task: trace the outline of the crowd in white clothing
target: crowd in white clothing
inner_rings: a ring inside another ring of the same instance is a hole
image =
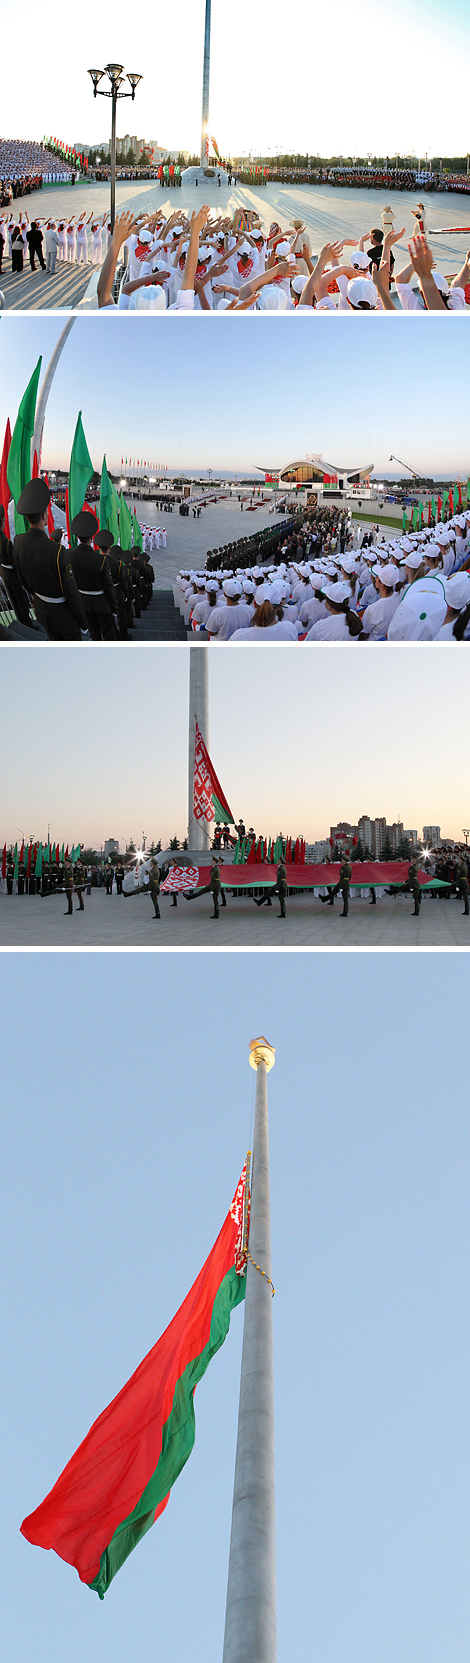
[[[350,530],[342,552],[333,537],[325,554],[313,523],[303,528],[307,558],[291,560],[287,543],[282,547],[279,565],[239,570],[227,578],[222,569],[213,572],[181,570],[174,588],[175,603],[194,632],[220,642],[263,644],[283,640],[308,643],[370,641],[459,641],[470,637],[470,509],[422,530],[355,546],[361,529]]]
[[[381,229],[373,228],[356,241],[353,237],[325,245],[318,255],[312,253],[310,239],[303,221],[294,219],[285,231],[276,220],[264,229],[255,213],[244,214],[241,228],[240,215],[211,217],[207,204],[188,221],[181,211],[167,218],[160,210],[151,216],[124,214],[117,220],[98,288],[98,305],[130,310],[295,310],[300,313],[315,310],[365,311],[390,310],[463,310],[470,294],[470,261],[468,255],[459,272],[447,274],[438,271],[425,234],[424,221],[415,216],[416,231],[408,245],[409,258],[399,271],[394,270],[393,247],[404,235],[404,228],[395,231],[391,209],[383,210]]]

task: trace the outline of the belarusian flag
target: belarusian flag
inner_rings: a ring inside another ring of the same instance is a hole
[[[1,463],[0,466],[0,505],[4,507],[5,519],[4,531],[7,537],[9,536],[9,519],[8,512],[11,493],[7,477],[7,468],[8,458],[11,442],[11,432],[9,419],[7,421],[5,431]]]
[[[100,530],[108,530],[112,533],[114,542],[118,544],[119,536],[119,497],[109,477],[105,456],[103,460],[101,479],[99,519],[100,525]]]
[[[25,532],[27,523],[23,516],[17,513],[16,504],[23,489],[31,478],[31,443],[34,430],[37,390],[42,361],[40,357],[20,404],[10,446],[7,465],[7,479],[15,505],[15,528],[17,533]]]
[[[70,523],[83,508],[87,489],[93,474],[93,464],[88,449],[83,427],[81,411],[79,412],[74,435],[70,461],[68,491]],[[76,537],[72,534],[71,543],[75,547],[77,543]]]
[[[226,821],[234,824],[233,815],[218,779],[196,720],[195,725],[195,748],[193,810],[196,819]]]
[[[190,1456],[195,1440],[194,1390],[227,1335],[232,1311],[244,1298],[246,1265],[245,1166],[222,1229],[198,1277],[170,1325],[109,1406],[98,1417],[45,1500],[21,1525],[22,1534],[32,1543],[54,1551],[77,1569],[80,1579],[103,1598],[109,1584],[136,1545],[166,1507],[172,1486]]]

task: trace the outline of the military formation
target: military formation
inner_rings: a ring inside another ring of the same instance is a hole
[[[17,511],[29,522],[27,530],[10,539],[3,512],[0,508],[0,575],[15,616],[13,623],[0,624],[2,634],[14,639],[41,636],[52,641],[101,641],[128,640],[137,620],[151,601],[155,574],[147,552],[136,546],[125,552],[114,540],[111,531],[98,529],[95,513],[85,508],[73,518],[70,529],[77,545],[70,549],[65,548],[60,529],[49,531],[51,494],[45,480],[38,478],[27,483],[18,500]]]

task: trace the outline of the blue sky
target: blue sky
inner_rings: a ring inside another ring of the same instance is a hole
[[[249,0],[240,0],[236,12],[216,4],[212,8],[210,130],[217,138],[221,155],[256,149],[332,154],[404,153],[465,154],[468,142],[464,88],[469,66],[469,20],[465,1],[384,0],[336,1],[333,25],[328,7],[312,9],[307,0],[298,0],[292,19],[281,0],[272,0],[268,20],[264,7],[254,8]],[[150,0],[139,0],[138,8],[116,0],[110,17],[90,0],[83,0],[72,52],[64,62],[62,30],[57,26],[57,0],[42,0],[39,33],[35,0],[0,0],[1,37],[8,38],[8,76],[2,92],[2,131],[19,137],[26,125],[18,106],[18,86],[27,116],[27,133],[39,138],[46,132],[72,143],[100,142],[109,136],[109,104],[94,98],[87,70],[117,61],[143,76],[134,104],[128,99],[118,107],[118,135],[129,133],[193,151],[200,143],[204,0],[179,0],[177,28],[168,28]],[[35,40],[35,53],[25,58],[24,39]]]
[[[111,466],[120,467],[122,455],[166,461],[170,471],[181,468],[238,469],[280,465],[313,450],[342,465],[374,463],[378,473],[387,469],[393,452],[419,472],[454,475],[469,472],[467,386],[470,350],[460,322],[443,318],[411,318],[272,318],[212,321],[172,319],[162,326],[157,319],[143,316],[130,320],[78,318],[64,347],[52,387],[46,416],[43,465],[68,466],[77,413],[80,408],[92,460],[100,470],[104,450]],[[26,385],[41,354],[45,370],[63,324],[63,319],[5,315],[0,326],[0,435],[9,415],[12,426]]]
[[[355,823],[362,814],[398,819],[421,834],[423,826],[440,824],[443,834],[459,839],[468,819],[468,779],[462,762],[467,746],[467,661],[455,646],[364,647],[342,649],[209,647],[210,752],[233,813],[265,835],[291,832],[321,839],[340,818]],[[0,708],[8,713],[3,725],[0,849],[5,839],[46,838],[49,821],[52,839],[100,845],[107,838],[161,838],[163,847],[175,832],[182,838],[187,828],[188,656],[186,647],[75,647],[61,648],[7,648],[0,655]]]
[[[468,957],[392,955],[379,961],[374,955],[284,955],[219,955],[205,963],[202,996],[198,958],[130,956],[10,958],[2,1001],[4,1220],[7,1249],[4,1274],[5,1405],[3,1543],[5,1655],[45,1663],[120,1663],[151,1654],[180,1663],[219,1663],[222,1646],[243,1312],[235,1312],[229,1337],[196,1392],[197,1442],[163,1517],[130,1557],[101,1605],[57,1557],[28,1545],[18,1532],[21,1519],[39,1503],[89,1427],[156,1339],[183,1299],[222,1223],[249,1145],[254,1077],[248,1067],[248,1040],[264,1031],[278,1052],[270,1083],[276,1405],[279,1661],[308,1656],[316,1663],[353,1663],[468,1662],[468,1377],[469,1373],[468,1090],[465,1048],[454,1040],[469,991]]]

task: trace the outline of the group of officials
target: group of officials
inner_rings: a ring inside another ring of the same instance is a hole
[[[4,510],[0,507],[0,575],[18,620],[15,625],[0,628],[3,637],[29,637],[36,618],[40,633],[54,641],[87,640],[101,641],[126,640],[152,596],[154,576],[148,553],[136,546],[126,553],[116,544],[110,531],[99,531],[95,514],[85,508],[72,519],[71,531],[78,544],[72,549],[64,549],[60,529],[48,535],[48,511],[52,495],[44,479],[33,479],[25,487],[18,500],[17,509],[29,522],[28,530],[11,540],[7,533]]]

